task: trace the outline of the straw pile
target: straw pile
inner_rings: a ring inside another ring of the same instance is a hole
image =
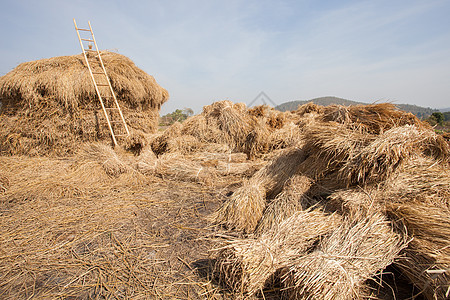
[[[0,154],[28,154],[32,155],[53,154],[62,155],[74,153],[79,143],[83,141],[98,141],[110,139],[110,134],[91,79],[82,55],[57,57],[22,63],[13,70],[0,78],[0,97],[2,104],[1,112],[2,122],[0,126]],[[109,52],[102,52],[102,57],[113,87],[130,129],[147,133],[156,131],[160,106],[168,99],[168,92],[159,86],[153,77],[136,67],[132,61],[124,56]]]
[[[248,108],[242,103],[235,104],[228,100],[224,100],[205,106],[201,114],[190,117],[183,124],[175,123],[160,136],[155,138],[152,142],[152,147],[158,154],[178,152],[184,153],[200,151],[205,151],[205,146],[217,152],[221,149],[228,149],[226,151],[246,153],[249,159],[259,158],[264,154],[270,153],[275,150],[287,148],[298,143],[301,133],[300,128],[293,123],[294,118],[291,113],[283,113],[267,106],[259,106],[252,108]],[[186,144],[191,147],[182,146]]]
[[[413,116],[395,109],[389,104],[374,105],[350,107],[337,106],[322,108],[309,105],[298,110],[298,114],[308,115],[308,126],[303,128],[303,137],[297,150],[287,150],[248,180],[226,201],[214,216],[217,223],[245,233],[255,233],[260,237],[275,230],[291,217],[299,212],[307,213],[311,207],[321,207],[328,212],[335,212],[342,215],[342,220],[337,227],[307,251],[301,248],[296,249],[297,257],[279,259],[290,263],[281,270],[268,272],[283,282],[284,296],[294,299],[353,299],[374,296],[366,282],[393,263],[427,299],[443,299],[449,295],[449,250],[450,211],[449,194],[450,179],[448,171],[450,152],[448,144],[429,127]],[[218,272],[224,286],[232,287],[243,296],[253,295],[264,286],[264,281],[255,275],[250,261],[262,266],[271,265],[255,251],[245,250],[242,240],[237,247],[226,247],[227,251],[219,255]],[[281,240],[270,242],[282,248],[291,247]],[[250,258],[243,256],[242,251],[254,256]],[[248,244],[256,238],[250,234]]]

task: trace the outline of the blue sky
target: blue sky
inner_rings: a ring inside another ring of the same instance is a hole
[[[362,102],[388,101],[395,103],[406,103],[435,108],[450,107],[450,0],[401,1],[393,0],[351,1],[316,0],[278,1],[253,0],[205,1],[196,0],[134,1],[21,0],[1,0],[0,35],[2,42],[0,49],[0,75],[4,75],[22,62],[57,56],[77,54],[81,52],[72,19],[76,19],[79,27],[87,27],[87,21],[91,21],[99,48],[116,51],[131,58],[136,65],[154,77],[170,94],[170,100],[161,108],[163,113],[190,106],[197,114],[204,105],[220,100],[249,103],[263,90],[278,105],[287,101],[308,99],[324,96],[335,96]]]

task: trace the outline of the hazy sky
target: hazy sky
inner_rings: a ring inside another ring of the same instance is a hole
[[[177,108],[191,107],[197,114],[202,107],[215,101],[227,99],[249,104],[262,90],[277,104],[294,100],[305,100],[322,96],[335,96],[362,102],[388,101],[395,103],[406,103],[435,108],[450,107],[450,0],[398,0],[344,1],[323,0],[271,1],[258,0],[196,1],[149,1],[43,0],[37,1],[1,0],[0,18],[0,76],[5,74],[22,62],[57,56],[77,54],[81,52],[72,19],[76,19],[79,27],[85,28],[90,20],[100,49],[113,50],[131,58],[136,65],[154,77],[170,94],[170,100],[163,106],[162,113],[170,112]]]

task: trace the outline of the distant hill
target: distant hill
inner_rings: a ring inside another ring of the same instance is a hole
[[[450,112],[450,107],[448,108],[439,109],[439,111],[444,112]]]
[[[301,100],[286,102],[275,107],[277,110],[284,111],[289,111],[296,110],[299,105],[302,105],[307,103],[312,102],[318,105],[326,106],[334,104],[347,106],[352,105],[365,104],[369,104],[345,99],[341,98],[328,96],[329,97],[322,97],[316,98],[309,100]],[[426,108],[414,105],[404,104],[394,104],[401,110],[415,114],[417,117],[422,118],[428,117],[430,115],[434,112],[438,112],[440,110],[430,108]]]

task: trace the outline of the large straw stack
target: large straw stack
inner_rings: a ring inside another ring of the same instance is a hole
[[[57,57],[22,63],[13,70],[0,78],[0,99],[2,103],[1,113],[2,121],[0,125],[0,152],[4,154],[30,154],[34,155],[49,154],[56,154],[61,155],[75,153],[78,144],[82,141],[89,141],[110,140],[110,134],[87,67],[82,55]],[[102,52],[102,57],[113,88],[131,130],[139,130],[147,133],[156,131],[158,123],[158,116],[160,107],[168,98],[168,92],[159,86],[153,77],[136,67],[132,61],[124,56],[109,52]]]

